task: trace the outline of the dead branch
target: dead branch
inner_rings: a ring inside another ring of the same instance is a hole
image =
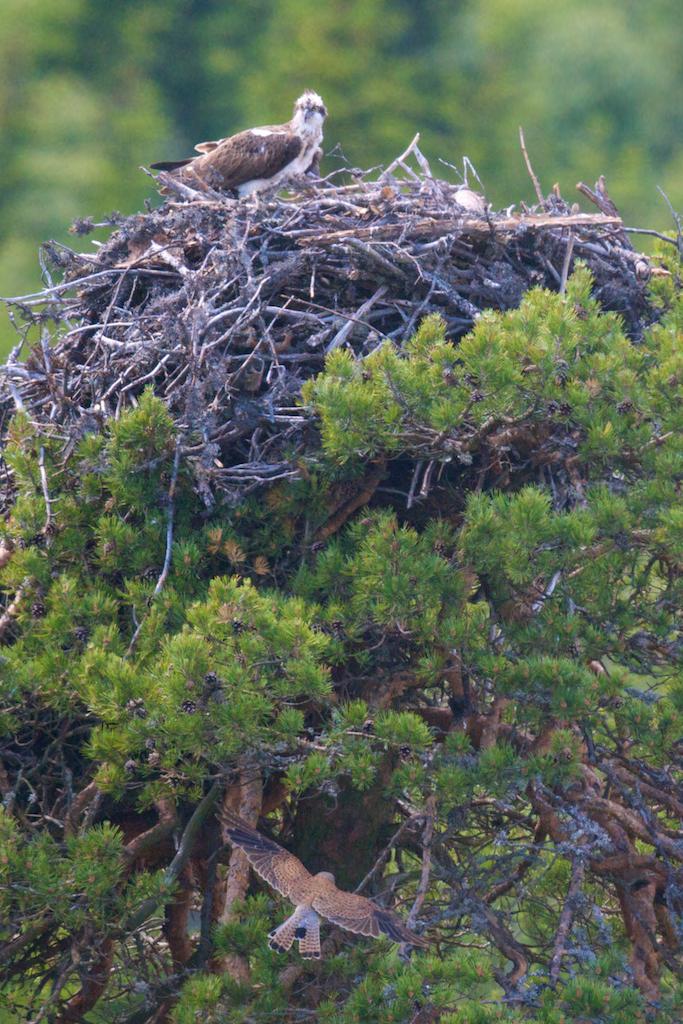
[[[0,617],[0,640],[2,640],[10,627],[17,617],[20,610],[22,601],[29,584],[27,579],[16,592],[13,598]]]
[[[339,531],[353,514],[370,500],[383,478],[386,464],[382,463],[378,469],[366,478],[360,491],[344,502],[323,526],[319,528],[314,537],[314,544],[320,544]]]
[[[46,519],[43,531],[48,545],[51,541],[51,537],[54,530],[54,515],[50,496],[46,469],[45,464],[45,447],[41,445],[39,452],[39,468],[42,490],[45,504],[46,514]]]
[[[245,764],[241,771],[241,780],[239,784],[226,790],[224,797],[224,806],[238,813],[241,818],[249,824],[255,826],[261,813],[263,789],[262,781],[259,771]],[[224,924],[232,920],[236,914],[235,905],[246,897],[250,874],[250,867],[246,854],[235,846],[232,851],[222,899],[222,906],[219,916],[219,923]],[[247,959],[237,954],[229,954],[214,962],[214,970],[227,972],[238,982],[247,983],[250,977],[250,969]]]
[[[571,928],[585,873],[585,863],[576,857],[573,862],[570,882],[561,915],[559,920],[549,974],[551,986],[558,983],[567,941]]]
[[[545,201],[539,180],[533,170],[526,146],[523,129],[520,125],[519,132],[520,145],[527,170],[531,179],[538,202],[541,207],[545,207]]]
[[[179,437],[176,442],[171,478],[168,495],[166,546],[163,566],[150,599],[150,605],[162,590],[170,571],[174,528],[175,504],[175,496],[180,465],[181,447],[181,442]],[[138,624],[132,637],[126,653],[129,657],[134,650],[144,623],[143,617]]]
[[[408,927],[414,928],[418,916],[423,905],[430,879],[431,865],[431,851],[434,829],[436,810],[436,799],[435,795],[430,795],[425,804],[425,821],[422,842],[422,862],[421,873],[416,896],[406,921]]]

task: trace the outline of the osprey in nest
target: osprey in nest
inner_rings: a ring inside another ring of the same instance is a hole
[[[194,147],[200,155],[192,158],[173,162],[161,162],[150,164],[153,169],[171,172],[183,183],[200,190],[205,186],[220,190],[231,190],[241,197],[276,186],[289,177],[317,171],[322,154],[323,126],[327,111],[323,101],[317,93],[307,90],[295,103],[292,120],[284,124],[256,127],[223,139],[200,143]]]

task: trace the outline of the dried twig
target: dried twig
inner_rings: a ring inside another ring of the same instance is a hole
[[[545,201],[539,180],[535,173],[531,164],[526,146],[524,134],[522,126],[519,126],[519,134],[520,144],[526,167],[532,182],[538,202],[541,207],[545,207]]]
[[[180,464],[182,446],[180,436],[176,442],[171,478],[168,494],[167,527],[166,534],[166,546],[163,566],[155,586],[150,603],[156,598],[163,588],[170,572],[174,529],[175,503],[175,496]],[[129,657],[134,652],[144,621],[143,617],[137,625],[126,653]]]
[[[676,211],[667,194],[662,188],[658,186],[658,191],[663,198],[669,210],[675,225],[677,234],[676,239],[676,244],[680,255],[683,257],[683,222],[680,214]]]
[[[371,868],[357,885],[354,891],[356,893],[361,893],[369,883],[381,869],[405,832],[418,821],[421,815],[415,814],[405,819],[396,831],[382,851]]]
[[[347,319],[347,321],[325,348],[326,355],[327,354],[339,347],[344,343],[350,334],[355,322],[362,322],[364,318],[373,306],[380,298],[386,294],[388,288],[382,284],[374,293],[357,311],[355,319]]]
[[[559,288],[559,293],[563,295],[565,293],[574,245],[574,235],[570,229],[568,236],[564,259],[562,269]]]
[[[215,783],[195,808],[184,829],[176,854],[164,873],[164,885],[169,890],[177,879],[186,864],[198,835],[205,821],[216,805],[221,792],[221,787],[220,783]],[[127,919],[124,927],[126,932],[131,932],[140,927],[154,911],[158,906],[160,901],[159,897],[151,897],[142,903],[138,909]]]
[[[46,511],[46,519],[43,531],[46,538],[46,544],[50,545],[54,527],[54,516],[52,508],[52,501],[50,497],[47,475],[45,464],[45,447],[41,445],[39,452],[39,468],[41,484]]]
[[[0,640],[2,640],[19,613],[23,597],[28,587],[29,580],[25,580],[21,587],[19,587],[11,601],[0,618]]]
[[[436,809],[436,798],[432,793],[425,802],[425,822],[422,843],[422,868],[416,896],[406,921],[409,928],[414,928],[418,916],[423,904],[429,883],[431,868],[431,850],[433,838]]]
[[[549,975],[551,985],[556,985],[558,981],[566,948],[566,944],[574,917],[585,872],[585,866],[583,861],[577,857],[573,862],[570,882],[558,925]]]
[[[419,131],[414,137],[409,145],[403,153],[389,164],[382,174],[380,178],[385,179],[393,174],[409,157],[418,144],[420,137]]]

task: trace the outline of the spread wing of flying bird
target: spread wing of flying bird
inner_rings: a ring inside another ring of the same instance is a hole
[[[288,178],[317,170],[323,137],[322,127],[327,113],[324,103],[317,93],[306,91],[296,102],[292,119],[285,124],[264,126],[246,130],[222,139],[198,143],[194,148],[200,155],[182,160],[150,164],[153,169],[169,172],[183,183],[200,190],[206,186],[216,189],[236,192],[240,197],[275,186]]]
[[[225,833],[232,844],[242,850],[257,873],[270,885],[295,905],[294,913],[269,935],[269,945],[280,952],[288,950],[296,939],[299,943],[299,950],[304,958],[320,958],[319,924],[322,917],[350,932],[375,937],[385,935],[395,942],[423,947],[428,945],[427,941],[410,930],[395,913],[379,906],[371,899],[339,889],[336,885],[332,874],[323,871],[313,876],[298,858],[245,822],[231,811],[224,810],[221,817]]]

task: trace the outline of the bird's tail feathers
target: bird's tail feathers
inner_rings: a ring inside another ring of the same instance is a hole
[[[404,925],[402,921],[391,912],[379,908],[375,915],[380,932],[386,935],[395,942],[400,943],[408,943],[414,946],[425,948],[430,945],[429,941],[423,937],[419,936]]]
[[[195,158],[190,158],[178,161],[158,162],[150,164],[151,169],[166,171],[172,171],[183,167],[190,163]]]
[[[320,922],[317,914],[309,913],[296,930],[295,936],[298,941],[300,954],[303,959],[320,959],[321,955],[320,936]]]
[[[225,832],[231,843],[238,845],[248,853],[281,853],[283,848],[248,824],[233,811],[225,807],[219,813],[219,818]]]
[[[280,953],[284,953],[290,949],[295,939],[298,926],[295,915],[292,915],[277,928],[269,933],[268,942],[270,948]]]

